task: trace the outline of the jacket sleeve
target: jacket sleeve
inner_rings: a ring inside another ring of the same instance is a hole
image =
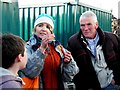
[[[118,36],[116,36],[117,40],[117,44],[118,42],[117,47],[117,52],[116,50],[117,55],[115,56],[117,56],[117,60],[116,65],[114,62],[114,68],[115,66],[113,73],[114,71],[114,74],[115,78],[114,76],[115,82],[116,84],[120,85],[120,37]]]
[[[71,57],[71,61],[67,64],[63,62],[62,66],[63,65],[62,67],[63,69],[62,68],[63,72],[62,70],[63,80],[64,82],[68,82],[72,81],[72,80],[74,77],[79,71],[79,69],[77,65],[72,56]]]
[[[27,50],[28,58],[27,64],[25,69],[21,70],[22,73],[26,76],[30,78],[34,78],[40,74],[43,68],[44,64],[45,55],[43,54],[39,48],[34,52],[31,47],[32,46],[26,45]]]
[[[114,50],[116,54],[116,62],[112,62],[112,66],[114,77],[115,83],[119,85],[120,85],[120,37],[114,34],[109,33],[109,35],[107,32],[107,34],[113,43],[114,47]]]

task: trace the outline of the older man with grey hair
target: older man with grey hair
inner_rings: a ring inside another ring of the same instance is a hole
[[[88,89],[97,90],[115,90],[115,85],[120,85],[120,37],[116,36],[116,35],[109,32],[105,32],[99,27],[97,17],[94,12],[90,11],[85,11],[80,17],[80,21],[79,19],[80,25],[80,31],[72,36],[70,38],[68,42],[68,49],[71,53],[77,64],[80,70],[78,74],[74,77],[74,81],[76,85],[77,90],[90,90]]]

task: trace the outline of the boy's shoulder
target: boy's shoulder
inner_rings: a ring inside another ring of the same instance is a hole
[[[2,86],[4,88],[9,88],[7,87],[11,88],[15,88],[13,87],[20,88],[21,88],[22,82],[22,80],[15,76],[11,75],[3,75],[5,76],[1,76],[0,79],[1,83],[0,81],[0,88]]]

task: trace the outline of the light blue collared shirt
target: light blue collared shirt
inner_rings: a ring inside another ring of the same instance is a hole
[[[89,44],[88,47],[89,45],[90,50],[95,57],[96,55],[96,48],[99,38],[99,37],[98,33],[97,33],[95,38],[93,39],[87,39],[87,40]]]

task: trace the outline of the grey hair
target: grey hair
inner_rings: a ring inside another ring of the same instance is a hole
[[[91,11],[87,11],[83,13],[82,14],[80,17],[79,21],[81,21],[82,18],[88,17],[92,17],[95,22],[98,22],[97,17],[95,13]]]

